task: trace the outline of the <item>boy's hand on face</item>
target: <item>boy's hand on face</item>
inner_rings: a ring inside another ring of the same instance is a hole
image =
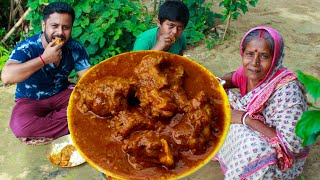
[[[153,50],[160,50],[167,51],[175,41],[175,39],[174,35],[170,34],[163,34],[161,35],[160,35],[155,46],[154,46]]]
[[[51,63],[55,64],[59,64],[60,61],[62,57],[62,49],[63,43],[57,44],[56,45],[54,41],[51,41],[47,46],[42,56],[46,64],[51,64]]]

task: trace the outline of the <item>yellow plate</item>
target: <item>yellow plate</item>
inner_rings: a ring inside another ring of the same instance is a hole
[[[202,167],[211,160],[221,147],[227,135],[230,124],[230,107],[227,96],[221,84],[213,74],[201,65],[185,57],[165,52],[148,50],[150,51],[143,51],[123,53],[105,60],[91,68],[79,81],[72,92],[69,102],[68,111],[68,123],[71,136],[76,147],[87,162],[95,168],[109,176],[119,179],[146,179],[147,176],[150,179],[159,179],[159,174],[153,173],[160,169],[152,170],[146,174],[141,171],[127,170],[122,166],[112,168],[117,168],[118,170],[111,169],[109,164],[113,163],[118,159],[127,159],[126,155],[118,155],[113,153],[112,147],[117,146],[121,146],[118,142],[110,140],[112,138],[105,129],[110,129],[105,122],[109,119],[97,118],[91,113],[82,114],[77,108],[78,98],[76,94],[77,89],[83,84],[90,84],[101,77],[112,76],[123,77],[127,78],[133,76],[133,67],[139,64],[142,58],[147,55],[158,55],[163,57],[176,65],[182,66],[187,74],[188,81],[186,88],[193,89],[191,93],[193,98],[196,91],[204,90],[207,95],[214,96],[215,107],[219,107],[220,112],[214,117],[219,120],[214,122],[218,124],[220,128],[218,135],[214,135],[215,140],[201,156],[193,155],[190,159],[198,159],[197,163],[192,167],[186,167],[183,162],[180,162],[181,168],[179,171],[171,170],[165,170],[161,169],[162,174],[161,179],[176,179],[184,177],[193,173]],[[201,80],[206,78],[206,81]],[[203,82],[208,83],[203,85]],[[121,169],[121,172],[117,171]]]

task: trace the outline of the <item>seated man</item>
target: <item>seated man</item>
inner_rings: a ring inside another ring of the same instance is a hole
[[[72,91],[68,78],[69,75],[74,68],[80,78],[90,67],[89,58],[83,46],[71,38],[71,33],[75,15],[74,9],[65,3],[59,2],[54,2],[45,7],[43,11],[42,33],[32,36],[21,42],[15,47],[8,59],[2,71],[1,78],[4,84],[10,84],[17,83],[15,98],[16,103],[13,109],[10,122],[10,127],[16,137],[20,138],[28,144],[35,143],[39,144],[47,143],[54,139],[58,138],[69,133],[66,114],[69,98]]]
[[[160,7],[159,9],[157,25],[158,27],[150,29],[146,31],[139,35],[134,44],[133,51],[140,50],[154,50],[165,51],[176,54],[183,55],[183,52],[186,48],[186,38],[184,33],[183,35],[184,28],[186,27],[189,20],[189,11],[187,7],[183,2],[179,1],[165,1]]]

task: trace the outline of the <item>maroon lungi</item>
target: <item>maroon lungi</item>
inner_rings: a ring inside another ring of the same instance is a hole
[[[10,123],[10,127],[16,137],[36,137],[53,138],[55,139],[67,134],[69,134],[67,119],[67,108],[69,99],[72,89],[67,88],[67,89],[49,98],[41,100],[37,100],[25,98],[17,99],[14,107],[12,113]]]

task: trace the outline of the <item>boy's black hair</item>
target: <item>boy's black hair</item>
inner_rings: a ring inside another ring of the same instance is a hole
[[[186,27],[189,20],[189,11],[187,7],[183,2],[176,0],[167,0],[160,6],[158,15],[158,19],[160,22],[161,25],[165,20],[167,20],[175,22],[181,22],[185,25],[183,26]]]
[[[46,21],[49,17],[51,14],[56,13],[65,13],[69,14],[72,18],[72,23],[74,22],[75,18],[75,12],[73,8],[68,4],[63,2],[53,2],[51,3],[50,3],[44,8],[43,13],[43,20]]]

